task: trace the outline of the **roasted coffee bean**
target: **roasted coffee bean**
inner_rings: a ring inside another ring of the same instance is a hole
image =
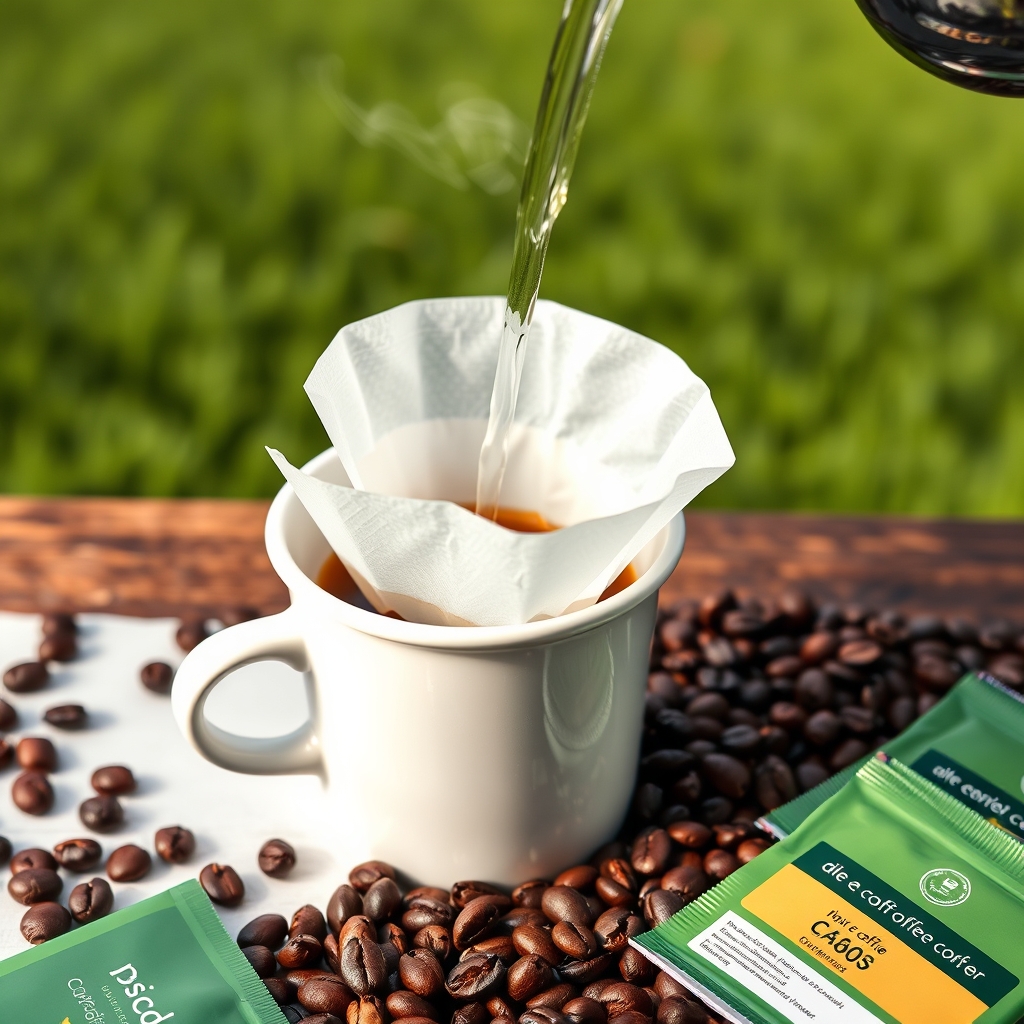
[[[363,914],[376,922],[387,920],[398,910],[402,902],[402,896],[394,879],[384,877],[373,883],[363,896]]]
[[[63,884],[61,878],[54,870],[46,868],[29,868],[20,871],[12,876],[8,883],[8,892],[17,902],[28,905],[55,900],[62,890]]]
[[[709,1015],[706,1009],[698,1002],[676,996],[663,999],[657,1010],[657,1018],[658,1024],[709,1024]]]
[[[44,712],[44,720],[54,727],[69,731],[84,729],[88,723],[88,714],[83,706],[75,704],[69,704],[51,707]]]
[[[73,613],[63,612],[48,612],[42,617],[41,630],[44,637],[60,634],[77,634],[77,624]]]
[[[98,794],[111,796],[119,796],[134,792],[137,785],[133,774],[129,768],[119,765],[112,765],[99,768],[91,776],[91,785]]]
[[[823,709],[812,714],[804,725],[803,734],[807,741],[815,746],[827,746],[834,742],[841,732],[843,723],[839,716],[829,709]]]
[[[52,808],[54,801],[54,794],[51,786],[45,774],[38,771],[31,770],[23,772],[16,777],[12,785],[12,800],[17,807],[26,813],[37,816],[45,814]]]
[[[241,903],[244,897],[245,889],[243,881],[231,866],[212,863],[207,865],[201,870],[199,878],[200,883],[212,901],[224,906],[233,907]]]
[[[307,968],[319,962],[322,955],[322,943],[314,936],[300,934],[289,938],[276,954],[276,958],[280,966],[288,970]]]
[[[511,900],[495,887],[486,883],[477,881],[462,881],[454,884],[451,889],[450,898],[454,906],[461,910],[474,900],[484,896],[491,897],[504,911],[511,906]]]
[[[0,865],[6,863],[12,855],[12,845],[6,837],[0,835]]]
[[[835,750],[829,760],[829,767],[834,771],[839,771],[853,764],[868,753],[869,746],[861,740],[856,738],[849,738],[841,743]]]
[[[73,660],[77,654],[77,639],[73,633],[56,633],[43,639],[38,649],[38,660],[43,663],[52,661],[65,662]]]
[[[595,998],[604,1005],[610,1021],[627,1012],[635,1012],[649,1016],[653,1015],[653,1002],[643,988],[624,982],[615,982],[602,990]]]
[[[284,917],[278,914],[264,914],[253,919],[244,926],[238,934],[237,942],[240,947],[259,945],[265,946],[275,951],[281,946],[288,932],[288,923]]]
[[[85,826],[97,832],[104,833],[113,832],[123,824],[124,814],[122,806],[115,796],[103,795],[87,799],[80,805],[79,812],[80,819]]]
[[[349,884],[360,894],[365,893],[376,880],[385,877],[395,880],[395,872],[392,866],[384,862],[375,860],[362,863],[351,870],[349,876]]]
[[[452,1015],[450,1024],[486,1024],[491,1018],[491,1013],[481,1002],[470,1002],[458,1007]]]
[[[129,882],[136,881],[144,877],[149,872],[152,863],[150,854],[145,850],[133,844],[127,844],[114,850],[107,861],[106,872],[112,880],[120,882]]]
[[[620,857],[602,859],[600,867],[601,876],[632,892],[637,892],[637,879],[629,862]]]
[[[692,849],[702,849],[713,842],[714,836],[712,829],[705,825],[694,821],[685,821],[671,824],[668,828],[668,832],[672,839],[685,848]]]
[[[458,1000],[476,1000],[495,989],[505,978],[506,968],[498,957],[485,954],[472,954],[455,966],[447,977],[446,986],[449,995]]]
[[[17,710],[5,700],[0,699],[0,732],[6,732],[10,731],[16,727],[18,720]]]
[[[574,889],[563,886],[552,886],[544,892],[542,900],[542,911],[551,922],[566,921],[570,923],[589,927],[593,920],[592,909],[583,895]]]
[[[292,916],[288,931],[290,937],[302,934],[312,935],[322,943],[328,933],[327,924],[322,913],[315,906],[307,904],[297,910]]]
[[[176,632],[175,638],[178,645],[183,651],[188,652],[192,650],[208,637],[209,633],[204,619],[185,619],[181,624]]]
[[[388,975],[387,967],[383,951],[373,938],[354,936],[340,944],[340,957],[339,972],[343,980],[357,996],[364,996],[380,989],[386,983]]]
[[[504,997],[498,996],[493,996],[486,1000],[485,1006],[493,1020],[511,1022],[516,1020],[516,1015]]]
[[[311,978],[300,986],[297,993],[297,999],[304,1008],[315,1013],[329,1013],[340,1017],[344,1015],[348,1007],[353,1001],[353,994],[340,978],[325,976],[317,978]]]
[[[570,961],[559,966],[559,975],[561,980],[583,985],[589,984],[602,976],[614,964],[614,954],[602,952],[588,960],[582,961]]]
[[[654,979],[657,969],[640,951],[631,946],[627,946],[622,952],[619,958],[618,965],[619,972],[625,982],[641,986],[647,985]]]
[[[566,1002],[561,1008],[561,1012],[566,1019],[574,1024],[606,1024],[607,1018],[607,1013],[603,1005],[596,1000],[582,996]]]
[[[348,919],[342,927],[339,934],[339,946],[343,947],[351,938],[368,939],[375,942],[377,936],[376,925],[363,915],[358,915]]]
[[[418,948],[429,949],[443,963],[451,956],[454,946],[450,930],[442,926],[431,925],[419,930],[413,937],[413,947]]]
[[[80,924],[86,924],[99,919],[110,913],[114,902],[113,892],[104,878],[94,878],[90,881],[81,883],[73,888],[68,898],[68,907],[74,920]]]
[[[290,844],[281,839],[270,839],[261,846],[258,856],[258,864],[262,873],[275,878],[283,878],[291,871],[296,862],[295,850]]]
[[[566,955],[579,960],[590,959],[598,953],[598,938],[590,928],[566,921],[555,923],[551,931],[550,940],[557,949]],[[604,920],[608,913],[617,915],[626,908],[616,908],[598,917],[595,927]]]
[[[710,879],[714,882],[720,881],[737,869],[740,865],[738,858],[732,853],[726,850],[720,849],[711,851],[704,857],[703,869]]]
[[[346,1024],[385,1024],[387,1018],[385,1005],[378,997],[371,995],[366,995],[352,1001],[346,1009]],[[418,1021],[418,1018],[407,1018],[407,1020]],[[336,1019],[329,1015],[321,1015],[327,1018]],[[315,1021],[316,1017],[311,1017],[306,1019]]]
[[[628,940],[631,919],[635,919],[638,925],[639,921],[624,907],[617,907],[609,910],[602,914],[595,922],[593,936],[598,946],[605,952],[617,952],[624,948]]]
[[[687,999],[694,998],[684,986],[664,971],[659,971],[653,984],[655,992],[661,1000],[676,997]]]
[[[773,810],[797,796],[798,790],[792,772],[787,763],[780,758],[770,754],[755,770],[755,791],[762,806],[767,810]]]
[[[528,954],[523,956],[508,968],[506,976],[506,986],[509,996],[517,1002],[524,1002],[546,988],[552,983],[553,977],[551,966],[544,958],[534,954]]]
[[[662,888],[679,894],[683,899],[688,901],[696,898],[709,888],[710,883],[704,871],[700,868],[685,866],[680,866],[669,871],[662,879]]]
[[[291,996],[291,991],[285,979],[275,977],[263,979],[266,986],[271,995],[277,1003],[281,1004],[286,1002]]]
[[[550,986],[529,999],[526,1004],[528,1009],[546,1008],[560,1011],[563,1005],[577,995],[577,988],[569,983],[562,982]]]
[[[744,796],[750,785],[750,772],[744,763],[731,755],[712,753],[704,758],[702,764],[703,770],[708,780],[715,789],[725,797],[735,800]]]
[[[501,906],[488,895],[481,895],[469,902],[461,911],[455,921],[452,930],[453,940],[457,950],[465,950],[492,932],[501,913]],[[582,896],[573,889],[566,892],[572,892],[582,901]]]
[[[531,880],[520,885],[512,891],[512,901],[514,906],[538,909],[540,908],[544,890],[549,887],[550,883],[544,880]]]
[[[482,940],[461,953],[460,960],[473,953],[484,953],[498,956],[507,965],[515,961],[518,957],[511,935],[503,935],[499,934]]]
[[[49,681],[49,672],[44,662],[28,662],[13,666],[5,671],[3,678],[4,686],[13,693],[20,693],[33,692],[44,688]]]
[[[160,694],[170,694],[174,676],[174,669],[169,665],[160,661],[156,661],[144,665],[140,671],[140,678],[143,685],[153,692]]]
[[[684,902],[678,893],[669,890],[659,889],[650,893],[642,903],[642,907],[645,919],[650,928],[654,928],[667,920],[684,907]]]
[[[243,946],[241,951],[259,978],[264,979],[274,974],[278,966],[273,952],[267,947],[260,945]]]
[[[430,1002],[410,991],[400,990],[387,995],[386,1008],[393,1018],[398,1019],[412,1017],[425,1018],[436,1021],[440,1021],[440,1015],[438,1011]],[[484,1011],[485,1015],[482,1019],[486,1022],[491,1016]],[[483,1009],[479,1004],[470,1004],[479,1007]]]
[[[795,767],[795,778],[800,790],[804,792],[814,788],[830,776],[830,772],[819,759],[815,757],[802,762]]]
[[[433,925],[449,926],[454,921],[454,909],[448,902],[426,894],[421,894],[410,900],[407,895],[406,900],[407,909],[402,916],[403,927],[408,931],[414,933],[423,928]]]
[[[58,862],[50,852],[39,848],[28,848],[15,853],[11,856],[9,867],[13,875],[25,870],[38,869],[48,869],[55,872],[58,867]]]
[[[71,928],[72,920],[70,913],[57,902],[44,902],[33,905],[22,917],[20,929],[23,936],[30,944],[37,945],[66,933]]]
[[[530,1009],[519,1015],[518,1024],[566,1024],[566,1018],[558,1011],[548,1007],[540,1007]]]
[[[155,837],[155,848],[158,855],[166,862],[178,864],[186,862],[193,854],[195,849],[195,837],[191,831],[180,826],[172,826],[159,829]]]
[[[606,904],[611,906],[632,905],[635,898],[634,893],[629,889],[613,881],[602,876],[595,882],[595,890],[598,897]]]
[[[761,838],[752,838],[745,841],[738,846],[736,852],[737,859],[741,865],[749,862],[770,846],[769,840]]]
[[[564,871],[554,879],[554,886],[567,886],[582,891],[592,886],[599,874],[598,869],[591,864],[574,866]]]
[[[661,828],[646,829],[635,839],[630,852],[630,860],[632,867],[638,874],[646,876],[660,874],[664,871],[671,853],[671,843],[668,832]]]
[[[331,931],[337,935],[340,931],[342,926],[350,917],[362,915],[362,897],[351,885],[343,884],[336,889],[328,902],[326,916]]]
[[[340,968],[340,948],[338,938],[329,932],[322,942],[324,959],[331,971],[337,974]]]
[[[563,958],[563,949],[554,941],[554,933],[535,926],[525,925],[517,928],[513,931],[511,938],[515,951],[523,956],[533,954],[541,957],[551,966],[557,966]],[[568,924],[563,926],[571,928]]]
[[[399,975],[406,988],[417,995],[428,999],[434,997],[444,989],[445,981],[444,971],[438,958],[431,950],[423,948],[414,948],[400,958],[399,965]]]
[[[57,767],[57,755],[55,747],[49,739],[37,737],[24,737],[18,743],[16,749],[16,755],[19,765],[23,768],[47,773],[55,771]]]

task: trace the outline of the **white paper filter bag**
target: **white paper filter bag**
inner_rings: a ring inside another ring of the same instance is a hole
[[[502,297],[429,299],[410,303],[344,327],[318,361],[304,386],[345,468],[330,482],[308,475],[270,448],[270,454],[339,558],[377,610],[432,624],[489,626],[524,623],[589,606],[657,533],[697,494],[733,464],[735,458],[707,387],[671,350],[619,326],[551,302],[538,302],[525,363],[500,505],[538,512],[562,529],[547,533],[516,533],[470,513],[475,497],[478,455],[485,431],[505,305]]]

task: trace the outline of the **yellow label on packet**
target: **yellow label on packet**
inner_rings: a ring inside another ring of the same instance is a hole
[[[987,1009],[987,1005],[894,934],[791,862],[743,898],[740,905],[789,939],[903,1024],[968,1024]]]

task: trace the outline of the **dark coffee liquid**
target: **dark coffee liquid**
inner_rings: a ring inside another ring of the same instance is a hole
[[[316,582],[319,587],[337,598],[366,610],[374,611],[336,554],[332,551],[317,573]],[[514,531],[531,533],[552,531],[559,528],[537,512],[525,510],[499,508],[495,521],[501,526]],[[631,563],[609,586],[600,596],[599,601],[603,601],[626,588],[638,579],[638,574]],[[389,612],[389,617],[400,618],[395,612]]]
[[[1024,96],[1024,0],[857,0],[858,5],[884,39],[911,61],[940,78],[969,89],[1004,96]]]

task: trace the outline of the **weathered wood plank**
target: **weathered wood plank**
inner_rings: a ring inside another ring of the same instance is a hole
[[[61,608],[153,616],[211,614],[234,606],[251,606],[265,614],[285,607],[288,597],[263,551],[263,525],[268,503],[240,501],[119,499],[50,499],[2,497],[0,501],[0,608],[20,611]],[[820,599],[987,618],[1000,616],[1024,623],[1024,522],[929,520],[903,518],[694,512],[688,515],[688,541],[682,562],[663,592],[666,600],[695,598],[728,585],[746,592],[777,593],[789,587],[802,587]]]

